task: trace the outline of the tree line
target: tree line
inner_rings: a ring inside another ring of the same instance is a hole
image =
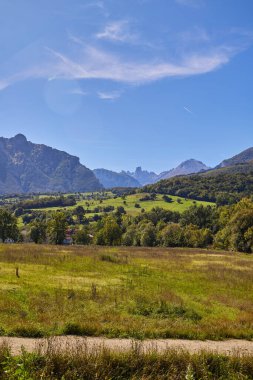
[[[112,213],[103,215],[91,223],[84,219],[84,211],[81,205],[75,208],[72,216],[66,211],[57,211],[50,214],[40,214],[27,225],[27,233],[25,237],[18,228],[16,216],[9,210],[4,208],[0,209],[0,239],[4,242],[11,238],[15,242],[24,240],[39,243],[63,244],[68,236],[76,244],[92,244],[114,246],[118,245],[133,246],[142,246],[189,247],[198,248],[211,247],[235,251],[253,253],[253,202],[251,198],[244,198],[234,205],[214,206],[193,205],[181,214],[177,212],[167,210],[157,207],[148,212],[143,211],[139,215],[134,217],[126,214],[124,207],[120,206]]]
[[[56,197],[54,196],[43,197],[39,197],[35,199],[29,200],[20,201],[18,204],[13,206],[14,209],[19,209],[21,214],[21,210],[32,209],[37,209],[55,207],[66,207],[76,205],[76,202],[75,197],[70,195],[65,197],[63,196]]]

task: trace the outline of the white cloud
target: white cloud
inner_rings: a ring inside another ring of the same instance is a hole
[[[208,52],[204,53],[192,53],[177,62],[173,62],[162,60],[152,60],[149,62],[145,62],[123,59],[118,56],[93,47],[87,46],[82,59],[72,59],[61,53],[51,50],[55,58],[54,64],[51,68],[53,72],[51,76],[68,79],[99,79],[108,80],[131,84],[138,84],[150,82],[169,77],[180,77],[196,75],[207,73],[215,70],[219,68],[230,61],[231,57],[237,52],[234,48],[227,47],[223,47],[212,49]]]
[[[0,76],[0,90],[4,90],[7,87],[17,82],[25,80],[43,78],[49,80],[61,79],[72,80],[105,80],[133,85],[138,85],[167,78],[199,75],[211,72],[220,68],[231,60],[234,55],[240,52],[248,47],[252,40],[248,37],[238,38],[235,44],[231,43],[211,47],[211,40],[205,48],[197,48],[195,52],[192,51],[176,59],[165,59],[160,56],[154,57],[154,52],[157,50],[152,50],[152,58],[138,59],[129,52],[124,51],[124,56],[115,52],[113,53],[91,45],[87,45],[84,41],[76,37],[70,36],[75,43],[72,49],[67,53],[63,53],[52,49],[39,47],[31,50],[25,50],[22,54],[22,60],[13,62],[4,69],[5,75]],[[208,38],[204,34],[201,39]],[[79,95],[86,95],[86,93],[81,94],[79,90]]]
[[[126,20],[121,20],[117,21],[111,22],[107,24],[102,32],[96,34],[96,38],[101,39],[112,41],[123,42],[132,42],[136,41],[137,37],[136,35],[132,34],[129,30],[129,22]]]
[[[120,97],[121,96],[121,92],[117,91],[109,92],[105,92],[99,91],[97,94],[100,99],[105,100],[114,100]]]

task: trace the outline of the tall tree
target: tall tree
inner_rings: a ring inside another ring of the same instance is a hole
[[[43,243],[46,239],[46,229],[47,227],[45,221],[36,220],[32,225],[30,232],[30,236],[31,240],[37,244],[39,243]]]
[[[110,217],[108,216],[102,221],[101,226],[102,226],[98,231],[96,235],[96,243],[99,245],[112,245],[110,246],[120,245],[121,241],[122,231],[120,227],[117,223],[114,217]]]
[[[51,220],[48,223],[48,229],[49,239],[51,243],[56,244],[62,244],[66,236],[67,222],[65,214],[62,212],[55,212],[52,216]]]
[[[16,241],[19,239],[19,231],[17,225],[17,221],[16,217],[11,214],[11,212],[6,209],[0,209],[0,238],[4,243],[8,238],[13,240]]]

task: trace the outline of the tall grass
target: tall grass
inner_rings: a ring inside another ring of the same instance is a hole
[[[140,345],[133,345],[132,349],[126,352],[113,352],[103,348],[97,349],[89,349],[84,345],[70,349],[65,349],[52,343],[48,347],[47,351],[43,352],[38,349],[36,353],[28,353],[24,351],[18,356],[13,356],[8,348],[5,346],[0,347],[0,379],[17,380],[78,380],[93,380],[97,379],[102,380],[166,380],[197,380],[201,379],[206,380],[232,380],[253,379],[253,357],[248,355],[243,355],[235,354],[228,356],[204,352],[196,354],[190,354],[185,351],[181,351],[169,350],[163,353],[159,353],[154,350],[147,352],[143,352]]]

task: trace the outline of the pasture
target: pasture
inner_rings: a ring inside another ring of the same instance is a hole
[[[115,196],[111,193],[107,191],[107,195],[104,200],[101,193],[85,193],[81,194],[82,199],[77,200],[77,205],[64,207],[65,210],[73,210],[78,206],[82,206],[85,210],[90,211],[94,210],[97,207],[113,206],[115,209],[120,206],[124,207],[127,214],[134,216],[138,215],[143,209],[146,211],[151,211],[152,208],[157,207],[162,208],[166,210],[177,211],[181,213],[183,212],[191,206],[195,204],[199,205],[202,204],[205,206],[210,205],[214,205],[214,203],[201,201],[197,201],[180,197],[174,196],[168,196],[172,199],[171,203],[164,201],[162,194],[157,194],[156,199],[143,201],[141,200],[146,196],[150,194],[146,193],[139,193],[128,195],[124,197],[119,196]],[[47,208],[43,208],[42,211],[55,211],[61,209],[61,207],[51,207]],[[95,212],[88,213],[91,216],[95,214]],[[135,207],[137,203],[140,207]],[[96,212],[98,214],[101,212]],[[64,195],[68,196],[69,194]],[[39,210],[38,208],[35,210]]]
[[[177,338],[198,339],[253,338],[253,257],[249,255],[196,249],[185,249],[106,247],[88,246],[84,247],[74,246],[59,246],[24,244],[16,245],[0,245],[0,335],[33,336],[42,336],[68,334],[94,336],[146,338]]]

